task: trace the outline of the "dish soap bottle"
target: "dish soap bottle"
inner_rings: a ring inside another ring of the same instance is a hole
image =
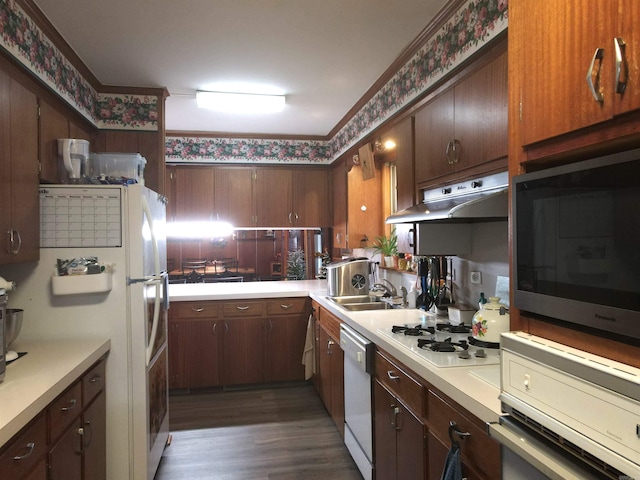
[[[478,303],[479,307],[479,310],[482,310],[487,302],[484,292],[481,292],[480,294],[480,298]]]

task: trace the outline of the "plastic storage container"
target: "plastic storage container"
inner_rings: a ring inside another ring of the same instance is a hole
[[[144,170],[147,160],[138,153],[92,153],[90,161],[90,174],[91,178],[94,183],[100,183],[101,177],[109,177],[122,178],[134,180],[138,183],[144,185]]]

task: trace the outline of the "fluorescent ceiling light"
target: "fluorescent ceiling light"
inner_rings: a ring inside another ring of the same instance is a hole
[[[279,95],[253,94],[220,92],[206,91],[196,91],[196,100],[199,108],[204,108],[231,113],[273,113],[283,111],[285,104],[285,95]]]

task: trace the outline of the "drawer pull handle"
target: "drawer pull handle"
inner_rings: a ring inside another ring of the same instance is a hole
[[[399,380],[400,378],[399,376],[395,375],[393,371],[392,370],[388,370],[390,371],[387,371],[388,378],[391,380]]]
[[[453,437],[455,435],[461,439],[465,439],[467,437],[471,436],[471,433],[467,432],[460,431],[455,421],[450,421],[449,426],[448,432],[451,443],[455,446],[459,447],[458,439]]]
[[[237,311],[238,310],[245,311],[249,309],[251,307],[249,306],[236,306]]]
[[[77,401],[74,397],[74,399],[71,399],[68,405],[69,406],[63,407],[60,409],[62,412],[66,412],[71,410],[75,408],[77,403]]]
[[[25,448],[29,451],[23,455],[20,455],[14,456],[13,460],[18,461],[23,460],[27,458],[33,454],[35,447],[35,442],[31,442],[27,444]]]
[[[286,305],[282,304],[280,306],[282,309],[286,310],[293,307],[293,305],[291,304]]]
[[[204,311],[206,309],[202,307],[192,307],[192,311],[198,313],[200,313]]]
[[[88,381],[91,383],[96,383],[100,382],[102,377],[101,376],[100,374],[96,374]]]

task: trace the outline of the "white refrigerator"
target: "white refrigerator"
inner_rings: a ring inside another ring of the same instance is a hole
[[[106,361],[107,440],[107,479],[112,480],[152,480],[169,437],[167,328],[168,284],[166,268],[165,210],[166,198],[144,186],[40,185],[41,260],[36,264],[2,267],[0,272],[18,283],[10,299],[10,307],[24,309],[23,328],[19,339],[23,341],[41,341],[72,338],[109,337],[112,345]],[[70,259],[96,256],[100,262],[111,266],[112,272],[69,278],[53,276],[58,259]]]

